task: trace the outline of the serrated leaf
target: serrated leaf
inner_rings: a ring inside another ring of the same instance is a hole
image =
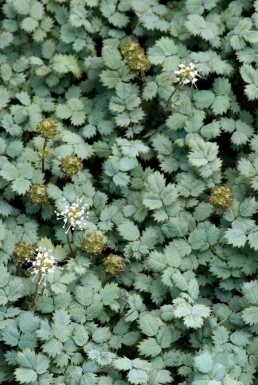
[[[147,357],[154,357],[158,355],[161,351],[162,350],[160,346],[155,338],[149,338],[140,342],[139,346],[138,344],[139,353]]]
[[[83,346],[87,343],[89,338],[88,333],[86,329],[83,325],[76,325],[74,330],[73,337],[74,342],[79,346]]]
[[[53,58],[53,69],[57,72],[63,74],[65,74],[71,72],[78,78],[81,76],[81,71],[77,60],[75,56],[71,55],[56,54]]]
[[[241,229],[233,228],[235,229],[228,229],[225,233],[225,237],[228,243],[236,247],[242,247],[245,245],[247,238],[245,232]]]
[[[120,234],[125,240],[130,241],[134,241],[138,239],[139,239],[140,235],[139,229],[138,228],[133,222],[129,220],[125,220],[123,223],[118,226],[118,230]]]
[[[159,328],[159,324],[156,318],[153,316],[149,314],[143,314],[139,319],[139,326],[143,333],[148,336],[151,337],[156,335]]]
[[[206,352],[203,352],[199,355],[194,358],[194,363],[195,367],[199,372],[204,373],[208,373],[212,370],[213,364],[213,360],[211,355],[209,352],[205,351]]]
[[[35,383],[35,382],[37,379],[37,374],[35,370],[26,368],[19,368],[15,369],[14,373],[17,381],[23,384],[24,383]]]
[[[127,377],[128,380],[131,384],[136,385],[147,384],[148,382],[149,377],[147,372],[139,369],[131,369],[128,374]]]
[[[111,46],[108,46],[104,48],[102,55],[102,57],[107,67],[113,70],[118,70],[120,67],[122,63],[122,58],[118,50],[118,49],[115,48]]]
[[[114,361],[114,367],[119,370],[128,370],[132,369],[132,365],[131,360],[125,357],[123,358],[119,358]]]
[[[258,306],[251,306],[242,311],[242,317],[245,323],[246,323],[249,325],[253,325],[258,324]]]
[[[250,233],[247,238],[250,246],[251,248],[257,251],[258,249],[258,231],[257,231]]]

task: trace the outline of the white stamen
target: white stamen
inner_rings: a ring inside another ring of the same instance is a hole
[[[87,218],[88,216],[88,212],[86,212],[86,207],[89,205],[85,204],[82,204],[83,200],[82,198],[77,198],[75,202],[69,206],[67,205],[59,212],[60,211],[55,211],[58,220],[63,219],[64,223],[64,227],[65,229],[67,223],[69,225],[68,226],[66,230],[66,234],[71,228],[74,232],[76,226],[81,230],[85,227],[86,223],[84,219],[86,215]]]

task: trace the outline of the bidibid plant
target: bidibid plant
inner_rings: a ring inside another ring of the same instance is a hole
[[[1,0],[0,7],[0,256],[0,384],[60,385],[258,385],[258,136],[257,129],[258,69],[258,1],[244,0],[225,1],[219,0]]]

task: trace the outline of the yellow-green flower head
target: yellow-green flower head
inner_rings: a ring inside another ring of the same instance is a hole
[[[216,209],[221,209],[225,210],[231,207],[233,203],[234,198],[234,194],[231,191],[229,187],[225,186],[217,186],[212,190],[209,201]]]
[[[83,250],[88,254],[94,256],[100,254],[106,247],[106,240],[104,236],[100,234],[87,234],[81,243]]]
[[[51,139],[56,135],[58,131],[57,130],[58,123],[56,120],[50,119],[44,119],[37,125],[36,129],[39,135],[44,138],[47,139]]]
[[[66,175],[71,176],[75,175],[78,171],[81,171],[83,167],[83,163],[76,155],[72,154],[65,157],[61,158],[60,168]]]
[[[195,84],[198,79],[199,75],[197,71],[196,67],[194,63],[191,63],[187,65],[182,63],[182,64],[179,65],[179,70],[175,71],[175,73],[177,76],[176,80],[180,82],[184,85],[190,83]]]
[[[16,259],[17,259],[19,263],[23,264],[24,263],[28,260],[32,260],[33,258],[35,249],[33,245],[27,242],[23,241],[16,243],[12,256]]]
[[[33,185],[27,193],[28,198],[30,202],[31,203],[35,205],[40,205],[38,206],[45,207],[49,202],[49,197],[48,197],[46,189],[47,189],[47,186],[43,184],[39,184],[41,185]]]
[[[53,251],[45,248],[38,248],[36,250],[34,259],[32,261],[28,258],[27,262],[32,262],[32,266],[31,268],[32,272],[36,277],[40,272],[42,277],[41,280],[45,280],[47,273],[50,273],[54,271],[55,267],[55,259],[53,255]]]
[[[125,264],[124,258],[121,257],[117,255],[111,254],[108,255],[108,256],[104,258],[103,263],[104,270],[108,273],[115,276],[119,276],[125,269],[126,265]]]
[[[64,224],[63,228],[66,228],[66,232],[67,234],[71,228],[74,231],[77,226],[80,230],[81,230],[85,228],[87,223],[86,222],[85,217],[88,217],[88,213],[86,209],[88,205],[87,204],[83,204],[83,199],[78,197],[74,203],[70,205],[66,204],[65,205],[60,211],[55,211],[58,220],[63,218]],[[66,202],[65,198],[63,201]]]
[[[144,52],[143,48],[140,46],[138,42],[131,41],[127,40],[121,46],[121,52],[125,59],[128,66],[131,70],[137,74],[141,74],[141,73],[146,71],[150,68],[150,64],[148,59]]]

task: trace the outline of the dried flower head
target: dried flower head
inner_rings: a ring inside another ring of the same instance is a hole
[[[184,85],[190,83],[195,84],[198,79],[200,76],[197,71],[195,64],[191,63],[187,65],[182,63],[182,64],[179,65],[179,70],[175,71],[175,73],[177,76],[176,80],[180,82],[180,83]]]
[[[40,249],[36,249],[35,257],[36,258],[32,261],[29,257],[27,261],[32,263],[32,268],[31,266],[32,273],[36,275],[41,274],[42,276],[42,280],[45,279],[47,273],[52,272],[54,271],[55,265],[55,259],[53,255],[53,251],[45,248],[38,248]]]
[[[229,187],[225,186],[216,186],[212,191],[210,196],[209,201],[216,209],[221,209],[225,210],[231,207],[233,203],[234,195],[231,191]]]
[[[73,204],[69,205],[65,205],[63,209],[60,210],[62,211],[55,211],[58,220],[63,218],[64,224],[63,229],[67,226],[66,231],[67,234],[71,228],[74,231],[77,226],[81,231],[85,226],[86,224],[85,218],[89,215],[86,209],[88,205],[87,204],[83,204],[83,199],[81,198],[77,198],[75,202]],[[65,198],[64,201],[65,203]]]
[[[31,203],[35,205],[40,205],[38,206],[45,207],[49,202],[49,198],[46,191],[47,187],[46,185],[42,184],[38,185],[33,185],[27,193],[28,198],[30,202]]]
[[[150,64],[148,59],[144,52],[143,48],[140,46],[138,42],[131,41],[127,40],[121,46],[121,52],[125,59],[129,68],[138,75],[143,73],[149,69],[150,68]]]
[[[65,157],[61,158],[60,168],[66,175],[71,176],[75,175],[78,171],[81,171],[83,167],[83,163],[76,155],[72,154]]]
[[[16,244],[13,251],[13,257],[18,260],[19,263],[24,264],[26,261],[31,260],[34,258],[35,249],[33,245],[27,242],[22,241],[17,243]]]
[[[103,266],[105,271],[115,276],[119,276],[124,270],[126,265],[125,264],[124,258],[121,257],[117,255],[111,254],[109,254],[103,261]]]
[[[104,236],[100,234],[87,234],[81,243],[83,250],[88,254],[92,256],[94,256],[100,254],[106,247],[106,240]]]
[[[52,139],[57,133],[57,129],[58,123],[56,120],[50,119],[45,119],[38,123],[38,124],[36,128],[37,131],[40,136],[46,139]]]

